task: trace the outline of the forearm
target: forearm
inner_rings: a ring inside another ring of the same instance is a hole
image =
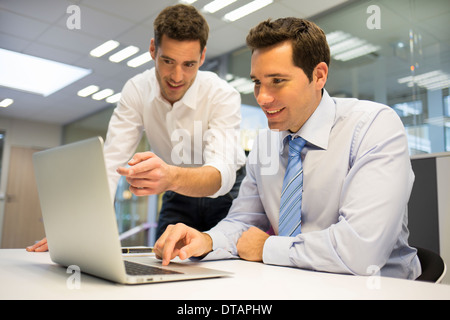
[[[221,188],[221,174],[216,168],[209,166],[205,166],[197,168],[188,168],[171,166],[171,184],[169,188],[170,190],[186,196],[195,197],[206,197],[214,194]]]

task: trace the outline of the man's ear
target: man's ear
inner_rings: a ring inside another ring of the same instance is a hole
[[[151,40],[151,41],[149,49],[150,54],[153,60],[157,59],[156,58],[156,49],[155,42],[154,38],[152,39]]]
[[[326,81],[327,83],[328,71],[328,67],[326,63],[324,62],[320,62],[315,68],[313,72],[314,77],[313,80],[316,84],[317,88],[317,90],[320,90],[325,87]]]
[[[205,60],[206,56],[206,52],[207,48],[205,47],[203,50],[202,55],[201,53],[200,66],[199,64],[200,68],[203,64]]]

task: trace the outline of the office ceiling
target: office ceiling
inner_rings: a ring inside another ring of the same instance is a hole
[[[111,63],[106,57],[94,58],[88,54],[91,50],[106,41],[112,39],[119,41],[122,48],[127,45],[135,45],[143,52],[148,49],[150,40],[153,36],[153,22],[158,13],[167,6],[179,3],[175,0],[82,0],[78,1],[56,0],[0,0],[0,48],[27,54],[85,68],[92,69],[92,73],[57,92],[45,97],[0,86],[0,101],[5,98],[12,98],[16,102],[7,108],[0,108],[0,117],[17,118],[49,123],[66,124],[102,109],[109,105],[104,101],[96,101],[90,98],[77,97],[77,91],[93,83],[102,89],[107,88],[120,92],[125,82],[134,75],[154,66],[152,61],[138,68],[127,67],[126,63]],[[214,14],[205,14],[211,30],[208,46],[207,58],[212,58],[231,51],[245,45],[245,38],[249,29],[266,18],[288,16],[311,17],[348,1],[343,0],[300,1],[295,0],[276,0],[271,5],[233,23],[227,23],[221,19],[226,9]],[[74,4],[80,7],[80,29],[70,30],[67,26],[67,20],[71,17],[72,11],[67,14],[67,8]],[[235,8],[249,2],[249,0],[239,0],[229,8]],[[194,5],[200,9],[209,1],[199,0]]]
[[[109,106],[106,102],[76,96],[79,90],[93,84],[103,89],[109,88],[119,93],[125,82],[133,76],[153,66],[153,61],[137,68],[127,67],[126,61],[118,64],[108,61],[108,55],[100,58],[93,58],[88,54],[92,49],[110,39],[119,41],[121,45],[117,50],[128,45],[134,45],[140,48],[140,52],[146,51],[153,36],[153,20],[164,7],[178,3],[178,0],[72,0],[0,0],[0,48],[27,54],[90,69],[92,73],[55,93],[45,97],[0,86],[0,101],[5,98],[14,98],[14,104],[7,108],[0,108],[0,117],[17,118],[59,124],[66,124],[94,113]],[[207,58],[211,59],[245,46],[245,38],[249,29],[265,19],[292,16],[314,19],[327,33],[339,29],[383,47],[377,56],[371,56],[348,63],[332,62],[333,72],[326,89],[334,93],[345,92],[350,95],[349,88],[357,88],[360,95],[370,98],[374,88],[373,73],[373,60],[381,57],[385,59],[387,81],[381,85],[388,88],[408,89],[397,83],[398,73],[408,75],[410,60],[405,49],[394,48],[396,43],[408,41],[409,30],[412,28],[422,36],[422,55],[419,61],[429,69],[439,68],[450,72],[450,0],[382,0],[378,1],[354,0],[276,0],[270,5],[233,23],[223,21],[221,17],[227,12],[252,0],[238,0],[233,5],[214,14],[205,14],[211,29],[208,45]],[[366,27],[367,14],[366,9],[372,2],[381,5],[381,30],[371,30]],[[80,29],[70,30],[66,24],[71,15],[66,9],[71,5],[77,5],[80,9]],[[200,9],[211,0],[198,0],[194,5]],[[354,3],[342,14],[336,8]],[[355,67],[359,67],[357,80],[355,84]],[[371,66],[364,69],[364,65]]]

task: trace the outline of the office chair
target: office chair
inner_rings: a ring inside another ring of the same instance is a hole
[[[446,266],[443,260],[439,255],[434,252],[420,247],[416,247],[418,257],[420,261],[422,269],[422,274],[415,280],[420,281],[424,281],[429,282],[440,283],[445,275],[446,271]]]

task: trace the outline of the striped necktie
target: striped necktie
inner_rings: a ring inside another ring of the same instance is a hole
[[[303,185],[303,171],[301,157],[300,153],[306,143],[304,139],[300,137],[294,139],[290,138],[289,145],[289,157],[285,175],[284,177],[280,205],[279,230],[279,236],[295,236],[301,232],[301,209]]]

